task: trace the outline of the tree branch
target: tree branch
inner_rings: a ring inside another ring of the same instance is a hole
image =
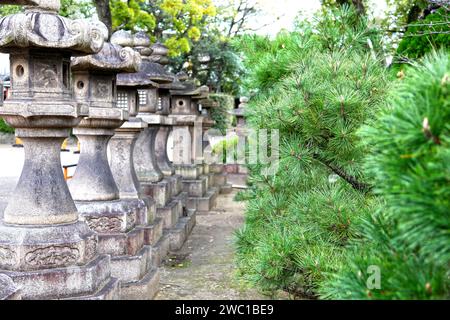
[[[365,183],[361,182],[355,177],[348,174],[341,168],[331,163],[331,161],[326,160],[322,158],[317,154],[313,154],[313,158],[328,168],[333,172],[343,179],[348,183],[356,190],[366,193],[372,190],[372,186],[369,185]]]

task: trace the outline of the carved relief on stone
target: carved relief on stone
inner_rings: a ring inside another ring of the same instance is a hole
[[[12,266],[14,265],[16,260],[16,256],[15,252],[8,248],[4,247],[0,247],[0,265],[7,266]]]
[[[51,62],[37,62],[35,66],[34,80],[36,87],[53,88],[58,88],[58,75],[57,66],[55,65],[52,66]]]
[[[111,90],[111,85],[110,83],[106,81],[99,80],[94,84],[95,86],[95,94],[96,98],[102,99],[105,100],[111,96],[112,94],[110,88]]]
[[[77,248],[66,246],[51,246],[49,247],[37,249],[26,254],[25,257],[25,262],[31,266],[44,268],[47,267],[61,267],[69,265],[74,264],[78,261],[79,257],[79,251]]]
[[[104,217],[96,218],[90,217],[85,219],[90,229],[96,232],[101,233],[116,232],[120,232],[122,228],[122,226],[123,220],[119,217]]]

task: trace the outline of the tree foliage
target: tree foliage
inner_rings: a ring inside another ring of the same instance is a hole
[[[245,227],[239,231],[237,244],[239,264],[243,277],[267,290],[283,289],[297,296],[316,296],[318,287],[324,277],[325,272],[334,272],[339,269],[347,253],[346,244],[356,236],[355,229],[361,218],[379,206],[378,200],[369,194],[370,186],[362,169],[362,161],[368,146],[362,146],[357,131],[372,118],[384,99],[387,83],[385,71],[375,51],[370,49],[368,38],[377,48],[379,39],[375,30],[368,27],[366,18],[358,16],[354,9],[345,7],[324,12],[312,26],[308,32],[298,33],[280,33],[274,41],[261,37],[245,37],[241,43],[245,54],[245,64],[249,71],[247,90],[256,92],[247,109],[247,118],[251,127],[258,129],[278,129],[280,134],[280,167],[276,175],[266,175],[262,170],[264,165],[250,165],[250,179],[251,187],[244,197],[248,199]]]
[[[173,57],[190,52],[192,45],[200,39],[202,31],[207,23],[208,19],[216,14],[216,9],[211,0],[157,0],[153,1],[143,0],[130,0],[125,2],[120,0],[111,0],[112,25],[113,30],[122,29],[137,31],[140,30],[146,31],[155,40],[163,41],[165,45],[169,47],[169,55]]]
[[[450,257],[450,180],[450,77],[450,55],[444,52],[430,54],[421,64],[416,63],[413,68],[407,69],[405,78],[393,93],[388,107],[381,110],[376,120],[364,129],[361,134],[370,151],[365,167],[372,178],[375,193],[384,198],[387,205],[375,215],[367,217],[359,231],[361,239],[354,243],[353,251],[337,274],[330,274],[321,291],[324,298],[363,299],[448,299],[450,295],[449,267]],[[381,288],[367,288],[368,266],[376,266],[381,272]]]
[[[443,7],[431,14],[424,19],[418,20],[410,24],[401,41],[400,41],[397,53],[400,59],[415,59],[423,57],[428,52],[438,49],[448,47],[450,43],[450,8],[445,8]]]

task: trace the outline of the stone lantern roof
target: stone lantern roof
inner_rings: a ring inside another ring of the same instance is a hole
[[[130,48],[122,48],[121,46],[109,43],[105,43],[102,49],[99,53],[91,55],[73,58],[72,61],[72,71],[79,71],[83,70],[88,71],[96,71],[116,73],[123,72],[137,72],[141,63],[141,57],[137,52]]]
[[[112,35],[111,42],[119,45],[133,47],[133,49],[140,53],[142,60],[139,71],[133,74],[120,74],[118,77],[118,86],[125,86],[129,85],[143,87],[160,87],[156,84],[165,84],[172,83],[175,78],[172,74],[168,73],[160,63],[154,61],[160,61],[165,62],[164,58],[167,52],[161,44],[156,44],[150,47],[150,39],[147,34],[143,32],[139,32],[133,35],[129,32],[125,31],[118,31]]]
[[[195,100],[199,100],[206,99],[208,96],[209,92],[209,88],[206,86],[196,87],[194,82],[190,79],[184,80],[186,79],[184,75],[185,74],[179,74],[177,76],[183,88],[181,90],[181,86],[180,85],[180,89],[175,89],[171,90],[171,94],[173,95],[184,96],[191,96],[191,98]]]
[[[60,5],[60,0],[43,1],[41,0],[30,0],[10,1],[0,0],[0,4],[20,4],[26,6],[25,12],[6,16],[0,19],[0,52],[7,53],[14,53],[20,48],[43,48],[69,51],[73,54],[87,54],[99,52],[104,43],[104,36],[99,24],[94,24],[86,20],[73,20],[57,15]]]

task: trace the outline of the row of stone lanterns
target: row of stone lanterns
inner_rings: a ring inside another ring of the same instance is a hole
[[[163,66],[167,61],[167,49],[159,44],[151,45],[147,34],[119,31],[111,36],[111,43],[105,42],[108,37],[105,25],[81,20],[74,21],[58,16],[59,1],[10,1],[0,0],[0,4],[16,3],[26,5],[25,12],[0,19],[0,52],[10,53],[12,93],[0,108],[0,116],[16,129],[16,134],[24,143],[25,159],[22,174],[0,222],[0,297],[31,299],[150,299],[156,294],[159,282],[158,267],[169,251],[180,249],[195,224],[196,212],[212,210],[218,191],[199,152],[203,149],[201,119],[199,101],[208,97],[204,88],[197,88],[184,77],[168,73]],[[69,185],[65,182],[60,165],[60,146],[72,128],[81,143],[81,154],[75,174]],[[167,142],[172,129],[175,149],[173,164],[168,160]]]

